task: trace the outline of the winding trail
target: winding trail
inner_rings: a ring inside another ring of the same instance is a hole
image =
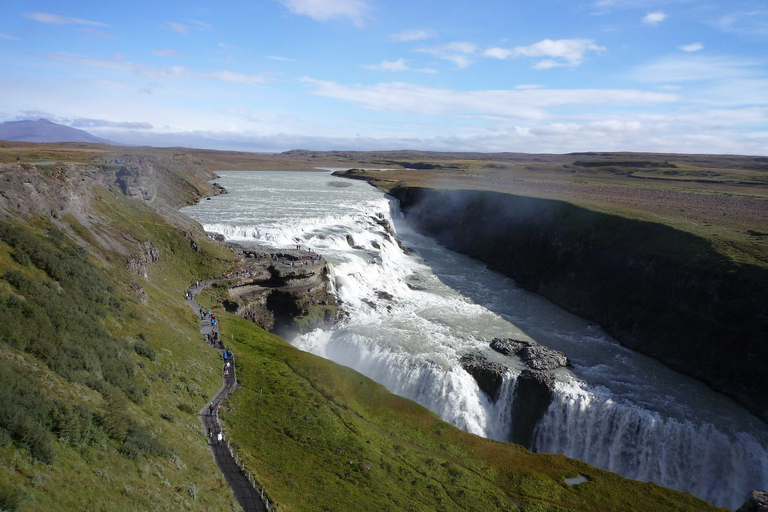
[[[232,454],[226,441],[218,442],[217,437],[222,430],[218,418],[218,411],[220,406],[238,386],[235,372],[234,355],[228,371],[223,377],[223,385],[210,402],[214,408],[213,413],[210,412],[210,405],[206,405],[199,413],[199,417],[207,434],[212,427],[213,435],[208,438],[214,458],[225,479],[231,487],[234,495],[242,508],[246,512],[266,512],[270,510],[248,477],[238,465]],[[214,332],[209,319],[202,320],[201,334],[205,337]],[[212,284],[215,280],[207,280],[189,290],[195,295],[206,287]],[[194,299],[186,299],[187,305],[199,316],[201,307]],[[224,349],[215,348],[223,357]]]

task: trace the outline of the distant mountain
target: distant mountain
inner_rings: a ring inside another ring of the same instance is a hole
[[[110,141],[96,137],[85,131],[54,123],[46,119],[40,119],[36,121],[29,120],[19,121],[12,121],[0,123],[0,140],[49,143],[54,142],[79,142],[102,143],[110,143]]]

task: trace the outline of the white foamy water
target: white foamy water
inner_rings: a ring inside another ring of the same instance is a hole
[[[391,391],[422,404],[461,429],[489,438],[507,440],[512,426],[511,407],[520,361],[494,353],[487,344],[494,337],[527,338],[567,353],[575,367],[558,371],[555,399],[535,431],[534,450],[561,453],[635,479],[645,480],[692,493],[717,505],[737,508],[751,489],[768,489],[768,427],[736,404],[701,384],[617,344],[598,328],[517,287],[513,281],[460,254],[454,253],[411,231],[395,204],[367,183],[346,180],[344,187],[330,186],[343,180],[323,173],[255,172],[223,172],[217,180],[231,192],[182,210],[210,230],[239,243],[287,247],[299,245],[321,253],[330,263],[330,282],[349,316],[340,324],[327,330],[317,330],[288,341],[300,348],[348,366],[385,385]],[[498,401],[494,404],[458,364],[460,356],[474,350],[510,367]],[[413,255],[405,254],[383,226],[388,222]]]

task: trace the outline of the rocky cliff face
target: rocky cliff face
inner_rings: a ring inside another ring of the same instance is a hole
[[[561,352],[538,344],[529,340],[502,339],[496,338],[490,342],[490,347],[507,356],[519,358],[527,367],[517,377],[511,413],[512,429],[508,440],[531,449],[536,426],[548,409],[552,401],[555,382],[554,370],[568,365],[568,357]],[[503,364],[489,361],[483,354],[471,353],[461,357],[460,364],[475,380],[480,388],[484,392],[495,402],[499,400],[499,393],[504,376],[510,369]]]
[[[263,248],[249,248],[232,245],[233,249],[243,258],[241,276],[230,282],[225,306],[229,311],[252,321],[267,331],[289,334],[299,331],[303,332],[335,322],[341,317],[335,297],[329,292],[327,278],[327,264],[324,259],[305,251],[295,250],[278,250]]]
[[[675,369],[696,378],[737,399],[757,415],[768,422],[768,346],[764,341],[768,338],[768,272],[760,267],[736,263],[719,253],[707,241],[663,225],[594,212],[564,202],[479,191],[445,191],[399,187],[390,192],[399,199],[407,220],[424,233],[433,236],[447,247],[476,258],[514,279],[520,286],[543,295],[569,311],[597,323],[625,346],[655,357]]]

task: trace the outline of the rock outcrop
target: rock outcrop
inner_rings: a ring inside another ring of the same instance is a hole
[[[304,332],[336,322],[342,316],[335,297],[329,292],[327,277],[327,262],[319,255],[302,250],[270,249],[261,247],[249,248],[231,245],[232,249],[242,257],[242,271],[230,281],[225,304],[227,310],[252,321],[266,330],[287,335],[297,332]]]
[[[137,197],[146,201],[153,201],[157,195],[156,176],[156,172],[154,166],[150,164],[135,163],[135,164],[122,165],[116,173],[116,181],[125,195],[131,197]]]
[[[744,503],[736,512],[768,512],[768,492],[755,490],[749,493]]]
[[[490,345],[496,351],[506,355],[519,357],[528,367],[534,370],[553,370],[557,368],[568,366],[569,362],[567,356],[562,352],[540,345],[533,341],[495,338]]]
[[[525,369],[518,377],[514,397],[512,412],[512,429],[509,441],[532,449],[534,429],[548,409],[552,401],[554,386],[554,376],[551,370],[539,370]]]
[[[499,399],[499,392],[502,382],[503,376],[509,369],[501,364],[489,361],[483,356],[477,353],[470,353],[461,357],[460,362],[461,366],[474,378],[481,390],[487,394],[494,403]]]
[[[530,449],[533,445],[533,436],[536,426],[546,412],[552,400],[554,385],[554,376],[552,370],[543,370],[525,369],[517,378],[517,383],[513,398],[513,404],[511,412],[512,427],[509,440]],[[481,354],[473,353],[462,356],[460,362],[463,368],[474,378],[481,390],[485,393],[495,402],[500,398],[499,393],[504,375],[509,369],[502,364],[489,361]]]
[[[521,359],[527,368],[518,376],[514,394],[511,414],[512,426],[509,441],[533,449],[533,436],[536,426],[547,411],[552,401],[555,382],[553,370],[569,365],[568,357],[562,352],[540,345],[533,341],[495,338],[490,344],[491,348],[507,356],[515,356]],[[504,374],[509,370],[502,364],[489,361],[483,354],[471,353],[461,357],[460,362],[463,368],[474,377],[479,387],[495,402],[499,399],[499,392]]]

